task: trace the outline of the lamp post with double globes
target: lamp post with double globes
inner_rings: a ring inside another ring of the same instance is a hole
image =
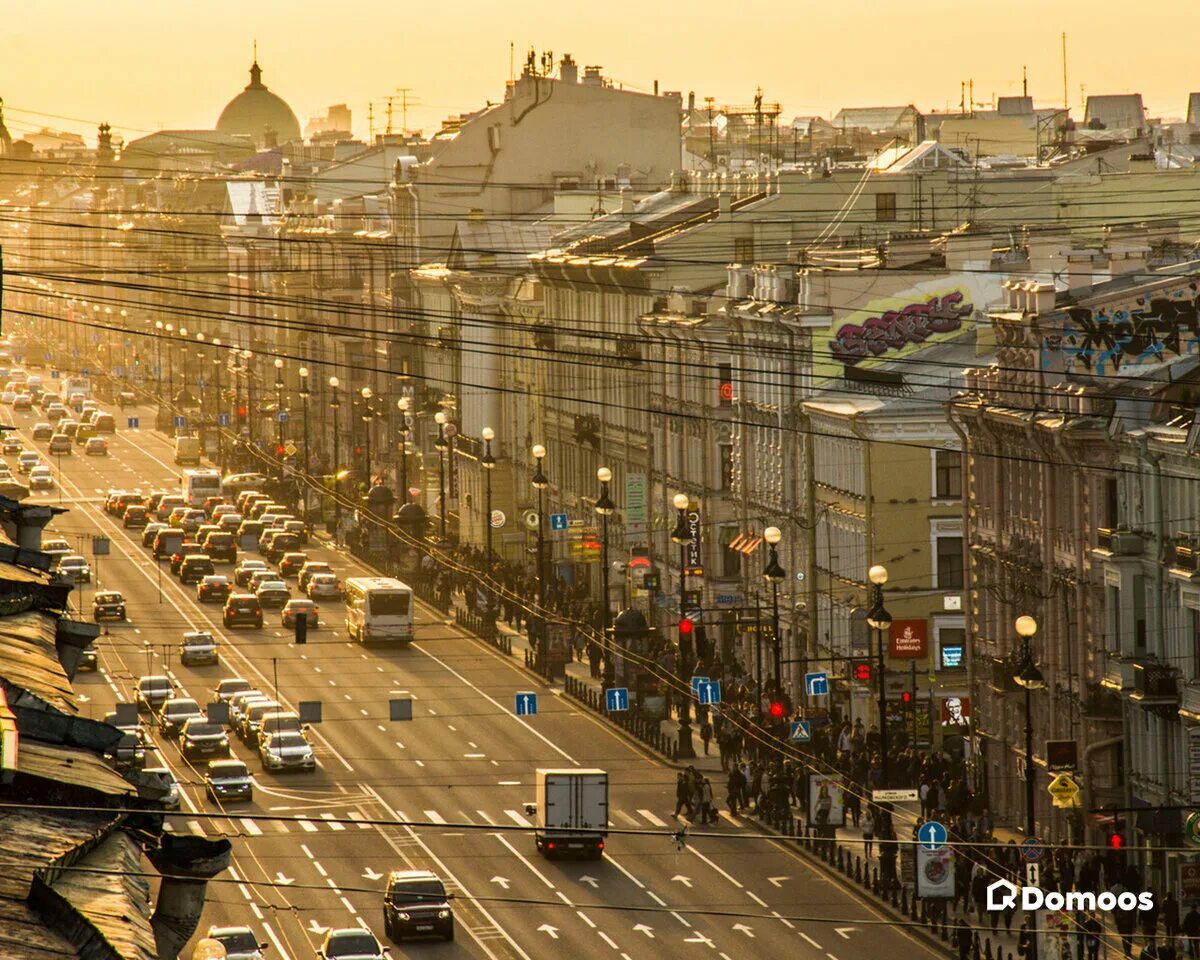
[[[372,424],[374,413],[371,402],[375,394],[370,386],[364,386],[360,392],[363,403],[362,421],[364,425],[365,439],[365,474],[366,488],[370,490],[372,483]]]
[[[545,491],[548,486],[548,479],[543,470],[543,466],[547,451],[544,445],[536,444],[530,449],[536,466],[531,482],[537,493],[537,536],[536,551],[537,583],[538,587],[536,600],[538,608],[536,615],[530,620],[536,629],[535,648],[537,655],[536,669],[544,673],[547,668],[547,632],[544,611],[546,600],[545,539]]]
[[[407,464],[409,428],[408,420],[410,405],[410,400],[407,396],[398,398],[397,405],[400,414],[399,437],[399,482],[401,497],[404,503],[408,503],[409,499],[407,471]]]
[[[883,585],[887,582],[888,572],[885,566],[877,563],[868,570],[868,578],[871,584],[871,605],[867,617],[868,625],[875,631],[878,647],[877,681],[878,685],[878,707],[880,730],[880,740],[881,784],[885,789],[891,785],[890,776],[888,733],[886,706],[886,648],[885,633],[890,627],[892,618],[884,606],[883,593]]]
[[[255,409],[253,391],[253,374],[251,363],[254,353],[248,349],[244,349],[241,354],[243,361],[246,380],[247,414],[247,449],[254,447],[254,439]]]
[[[340,469],[340,442],[339,421],[340,399],[338,391],[340,379],[336,376],[331,376],[328,381],[331,392],[330,406],[333,419],[333,457],[332,468],[333,512],[333,530],[336,541],[340,543],[340,533],[341,511],[338,488]]]
[[[309,418],[308,403],[310,394],[309,389],[309,369],[305,366],[300,366],[297,371],[299,379],[299,396],[301,401],[302,411],[303,443],[303,462],[301,472],[301,504],[302,516],[305,523],[309,523],[308,510],[308,478],[311,468],[309,432]]]
[[[691,677],[693,666],[693,642],[694,631],[681,631],[679,638],[679,652],[677,670],[682,692],[680,697],[677,754],[680,759],[695,758],[690,721]],[[680,621],[681,625],[686,615],[686,585],[688,548],[693,539],[687,515],[691,500],[686,493],[679,492],[675,495],[672,502],[677,511],[677,522],[670,539],[680,547]]]
[[[434,419],[438,429],[438,435],[434,443],[439,459],[439,526],[441,539],[445,541],[447,537],[446,502],[446,480],[445,476],[446,464],[445,459],[448,445],[445,434],[445,427],[447,420],[447,416],[444,410],[440,410],[435,413]]]
[[[217,463],[223,470],[225,465],[224,454],[223,429],[221,418],[224,407],[224,399],[222,391],[221,373],[224,362],[224,357],[222,351],[222,341],[214,336],[211,341],[214,351],[213,362],[216,400],[215,405],[214,420],[216,424],[217,446]]]
[[[611,622],[610,599],[609,534],[609,518],[616,510],[615,504],[610,495],[610,485],[613,475],[611,469],[601,466],[596,473],[597,479],[600,483],[600,494],[594,509],[601,519],[601,633],[604,643],[604,663],[603,686],[606,690],[615,685],[615,658],[609,631]]]
[[[785,579],[786,573],[778,561],[778,545],[782,538],[782,532],[778,527],[770,526],[764,530],[764,539],[769,549],[768,561],[763,572],[764,579],[770,584],[772,597],[773,655],[773,679],[776,696],[783,696],[783,687],[781,673],[781,644],[778,593],[779,584]]]
[[[273,362],[275,371],[276,409],[277,438],[276,453],[278,464],[278,478],[281,482],[284,478],[284,470],[283,459],[285,455],[284,444],[284,416],[285,418],[283,392],[284,387],[283,374],[284,362],[282,358],[276,357]]]

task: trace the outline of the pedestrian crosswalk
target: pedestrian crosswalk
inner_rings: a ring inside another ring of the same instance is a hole
[[[378,824],[367,820],[391,819],[374,814],[369,817],[358,811],[321,813],[303,817],[258,818],[247,816],[206,820],[186,820],[187,831],[196,835],[228,836],[231,831],[248,838],[255,838],[270,834],[344,832],[349,829],[374,830]],[[419,816],[411,818],[402,811],[396,811],[400,821],[418,825],[425,824],[438,827],[452,827],[463,824],[529,828],[535,825],[533,819],[514,807],[497,810],[476,809],[471,811],[456,809],[443,812],[436,809],[422,809]],[[620,830],[674,830],[688,821],[665,814],[661,816],[646,807],[629,810],[613,808],[611,826]],[[719,822],[705,829],[724,827],[739,829],[755,829],[757,824],[751,819],[732,815],[722,808]],[[177,825],[169,829],[180,830]]]

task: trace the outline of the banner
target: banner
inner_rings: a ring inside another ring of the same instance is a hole
[[[892,658],[907,659],[927,658],[927,620],[892,620],[889,632],[889,654]]]
[[[810,826],[843,826],[845,817],[843,789],[840,777],[823,774],[809,774],[809,787],[808,820]]]
[[[955,895],[955,854],[950,846],[946,845],[936,850],[929,850],[925,845],[917,844],[917,896],[926,899],[953,899]]]

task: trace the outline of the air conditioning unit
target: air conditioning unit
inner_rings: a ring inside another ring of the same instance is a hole
[[[1111,541],[1111,550],[1115,555],[1136,556],[1142,554],[1144,550],[1144,541],[1141,535],[1128,531],[1117,531],[1112,534]]]

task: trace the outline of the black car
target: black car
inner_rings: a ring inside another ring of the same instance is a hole
[[[94,643],[84,648],[81,652],[80,658],[77,667],[77,671],[96,671],[98,668],[98,652]]]
[[[421,870],[392,871],[388,878],[384,899],[384,923],[386,936],[394,942],[407,938],[436,937],[446,940],[454,940],[454,922],[452,909],[443,882],[432,872]]]
[[[231,595],[225,605],[223,615],[223,623],[226,628],[247,624],[259,629],[263,628],[263,609],[256,595],[240,593]]]
[[[264,554],[271,563],[279,563],[285,554],[297,551],[302,541],[293,533],[280,533],[272,539],[269,547]]]
[[[184,560],[191,556],[203,554],[203,548],[197,543],[189,541],[187,542],[181,542],[172,553],[170,559],[170,571],[178,577],[179,572]],[[214,573],[210,569],[209,574]]]
[[[204,712],[196,701],[190,698],[179,697],[166,700],[158,712],[158,722],[164,736],[170,738],[177,737],[186,721],[195,717],[204,717]]]
[[[197,717],[186,720],[179,734],[180,749],[185,759],[191,760],[201,758],[207,759],[227,756],[229,752],[229,741],[222,724],[210,723],[205,717]]]
[[[139,710],[157,711],[174,693],[174,685],[169,677],[162,675],[153,675],[140,678],[135,691],[135,702]]]
[[[182,584],[199,584],[206,576],[215,575],[215,567],[211,558],[206,554],[196,554],[185,557],[182,561],[177,574]]]
[[[233,800],[253,800],[253,783],[245,763],[240,760],[216,760],[209,763],[205,778],[205,787],[208,798],[216,802],[223,802]]]
[[[100,591],[95,594],[93,601],[93,617],[96,622],[107,620],[125,621],[127,617],[125,600],[122,594],[116,591]]]
[[[214,562],[235,563],[237,558],[237,544],[232,533],[221,531],[209,533],[202,543],[207,554]]]

